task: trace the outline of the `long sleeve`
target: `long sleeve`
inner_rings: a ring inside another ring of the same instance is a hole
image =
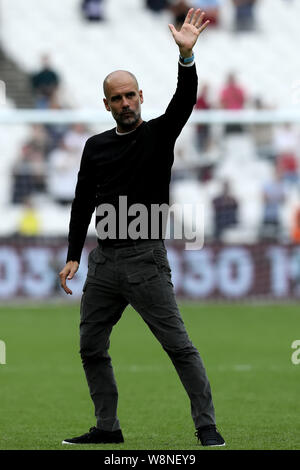
[[[176,139],[189,118],[197,101],[197,91],[198,81],[195,63],[191,66],[182,66],[179,62],[178,67],[178,78],[176,90],[164,114],[156,119],[152,120],[157,122],[157,124],[162,125],[165,132]]]
[[[75,193],[75,197],[72,204],[68,240],[69,245],[67,257],[67,261],[76,261],[80,262],[81,254],[93,212],[94,212],[96,203],[96,192],[95,173],[91,161],[91,142],[89,138],[85,145],[81,161]]]

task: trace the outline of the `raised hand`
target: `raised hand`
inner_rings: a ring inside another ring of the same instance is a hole
[[[184,57],[190,57],[192,54],[192,50],[200,34],[209,24],[209,20],[202,24],[203,19],[206,14],[199,9],[195,10],[192,7],[188,12],[180,31],[177,31],[173,24],[168,25],[171,32],[176,43],[179,47],[181,56]]]

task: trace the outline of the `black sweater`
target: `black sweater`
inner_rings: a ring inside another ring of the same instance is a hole
[[[67,261],[71,260],[80,262],[80,258],[90,221],[95,208],[104,203],[112,204],[115,208],[118,221],[119,196],[127,196],[127,206],[136,203],[142,203],[148,208],[153,204],[168,204],[171,169],[174,159],[174,146],[177,138],[192,112],[197,96],[197,77],[195,64],[189,67],[179,65],[177,89],[165,113],[158,117],[147,122],[143,121],[133,132],[123,135],[118,135],[115,128],[92,137],[87,140],[83,153],[74,198],[72,205],[68,239],[69,245]],[[96,227],[100,219],[97,214],[96,221]],[[116,237],[118,239],[118,227]]]

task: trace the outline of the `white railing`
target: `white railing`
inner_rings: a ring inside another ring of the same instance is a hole
[[[103,110],[91,109],[51,110],[23,109],[0,109],[0,124],[19,124],[50,123],[108,123],[112,121],[111,114]],[[258,110],[246,109],[248,110],[236,111],[213,110],[207,111],[194,111],[189,119],[189,123],[197,124],[198,123],[216,124],[229,123],[242,123],[246,124],[263,123],[267,124],[278,123],[300,123],[300,109],[284,109],[256,111]],[[163,113],[163,110],[156,110],[146,109],[142,115],[145,120],[151,119]]]

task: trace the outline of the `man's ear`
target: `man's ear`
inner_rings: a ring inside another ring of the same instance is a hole
[[[139,90],[140,101],[142,105],[143,101],[144,103],[143,94],[142,90]]]
[[[109,106],[106,98],[103,98],[103,100],[105,107],[107,111],[111,111],[110,107]]]

